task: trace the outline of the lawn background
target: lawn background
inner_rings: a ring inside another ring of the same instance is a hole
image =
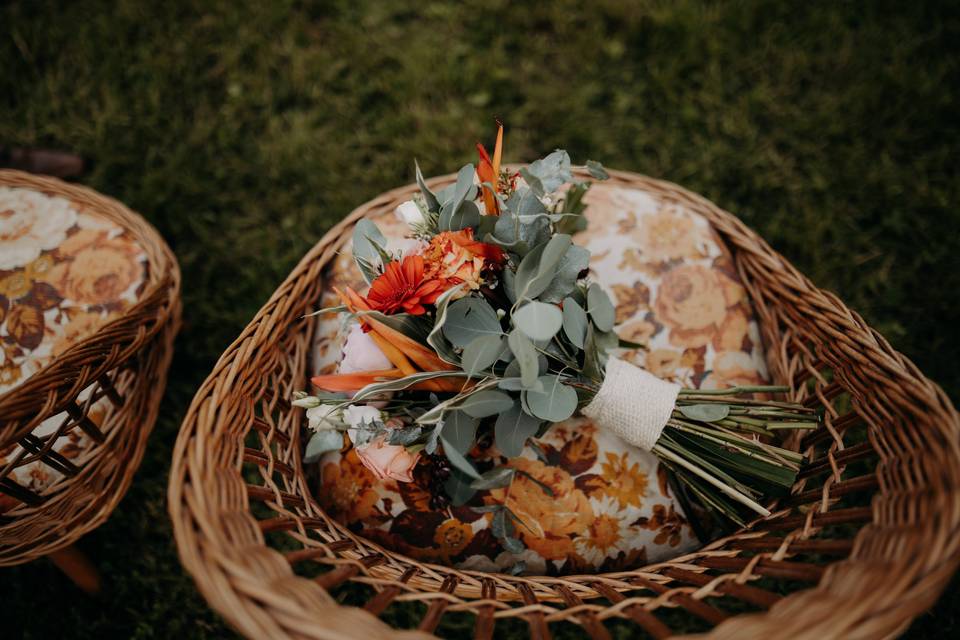
[[[579,162],[588,158],[680,183],[739,215],[819,285],[836,292],[957,400],[960,387],[960,205],[958,116],[960,25],[956,3],[620,2],[334,2],[14,2],[0,7],[0,143],[76,150],[92,162],[80,181],[125,202],[156,225],[178,256],[183,272],[184,323],[159,421],[133,486],[110,520],[79,543],[103,571],[107,589],[99,601],[83,597],[45,561],[0,571],[2,636],[12,638],[213,638],[233,635],[207,607],[176,559],[165,503],[169,457],[186,406],[215,361],[312,243],[351,209],[385,190],[411,181],[414,156],[428,175],[454,170],[473,156],[473,142],[491,139],[494,115],[506,121],[507,160],[528,160],[561,145]],[[912,638],[957,637],[959,598],[957,580],[932,613],[919,618],[907,635]]]

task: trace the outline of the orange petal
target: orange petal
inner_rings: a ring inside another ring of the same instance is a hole
[[[498,121],[498,130],[492,165],[494,175],[499,177],[502,156],[503,138],[504,129],[503,124]],[[496,186],[497,182],[492,183]]]
[[[387,379],[398,379],[405,375],[398,369],[381,370],[344,374],[335,374],[315,376],[311,378],[311,383],[319,389],[332,392],[351,392],[356,391],[370,384]]]

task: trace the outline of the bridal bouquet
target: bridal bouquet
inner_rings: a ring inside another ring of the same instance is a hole
[[[312,435],[305,449],[308,462],[349,443],[373,474],[400,482],[412,481],[412,470],[424,456],[444,456],[448,462],[437,486],[455,506],[467,503],[475,491],[509,486],[519,471],[507,465],[484,469],[471,455],[479,430],[490,430],[499,453],[508,458],[518,456],[552,425],[580,411],[601,427],[656,455],[668,469],[684,497],[727,522],[743,524],[751,513],[768,514],[761,501],[789,490],[802,463],[802,455],[768,443],[778,430],[816,428],[817,414],[799,405],[754,397],[786,390],[778,387],[746,387],[708,391],[679,388],[615,357],[616,348],[641,346],[620,340],[614,330],[615,307],[603,289],[589,278],[589,251],[575,244],[572,235],[586,226],[584,197],[592,183],[574,180],[569,155],[560,149],[516,172],[501,166],[503,131],[501,126],[492,158],[478,143],[479,163],[462,166],[454,183],[434,193],[415,169],[420,193],[396,211],[409,226],[410,241],[402,252],[391,251],[374,223],[361,219],[353,233],[353,256],[370,289],[336,291],[342,304],[316,313],[342,313],[346,317],[344,353],[336,374],[312,377],[315,394],[298,393],[293,404],[305,408]],[[504,505],[487,505],[476,509],[492,512],[492,530],[507,550],[517,553],[524,548],[512,531],[526,525]],[[597,181],[608,178],[601,164],[587,161],[586,172]]]

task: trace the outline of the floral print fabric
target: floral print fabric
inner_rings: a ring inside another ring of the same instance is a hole
[[[368,538],[413,557],[482,571],[507,571],[519,564],[530,574],[562,574],[622,570],[670,558],[695,548],[697,542],[654,457],[601,430],[581,416],[553,425],[539,441],[545,460],[528,447],[520,458],[504,459],[491,447],[479,446],[471,453],[481,469],[507,463],[520,470],[510,488],[478,493],[470,505],[505,503],[526,524],[515,531],[528,549],[517,555],[504,551],[490,532],[490,514],[436,504],[429,462],[419,464],[410,483],[377,480],[350,450],[325,456],[321,461],[317,499],[332,516]],[[617,331],[622,338],[647,345],[619,355],[659,376],[688,387],[713,388],[767,380],[758,328],[745,291],[718,236],[701,216],[643,191],[596,183],[587,194],[589,227],[574,239],[591,251],[590,276],[610,293],[616,305]],[[343,335],[338,318],[321,319],[315,341],[312,374],[332,373],[340,357]],[[348,250],[344,250],[328,270],[323,306],[335,306],[334,286],[364,287]],[[401,249],[406,225],[389,213],[376,221],[385,236]]]
[[[0,395],[13,390],[77,342],[93,334],[102,326],[120,315],[137,300],[145,285],[147,270],[147,255],[124,229],[94,213],[83,209],[64,198],[21,188],[0,187]],[[13,479],[36,491],[41,491],[60,476],[37,461],[12,470]],[[74,454],[86,443],[86,437],[71,432],[60,437],[54,449]],[[44,436],[54,433],[64,418],[64,414],[47,419],[33,435]],[[0,453],[7,462],[21,455],[19,446]]]

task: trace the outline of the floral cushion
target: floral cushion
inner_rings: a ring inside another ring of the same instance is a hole
[[[10,392],[50,363],[73,344],[95,333],[100,327],[119,316],[138,299],[145,286],[148,265],[146,254],[125,230],[111,221],[64,198],[27,189],[0,187],[0,395]],[[40,493],[59,478],[59,473],[38,462],[15,466],[25,455],[18,445],[10,445],[0,453],[0,470],[23,486]],[[72,429],[60,436],[54,448],[69,458],[77,456],[89,442],[86,436]],[[32,435],[46,437],[56,433],[67,415],[61,414],[47,419]],[[89,412],[95,422],[106,407],[95,406]]]
[[[504,551],[490,531],[490,515],[465,507],[443,505],[434,497],[441,492],[429,458],[418,466],[411,484],[377,480],[360,462],[353,451],[329,454],[321,460],[317,495],[322,506],[343,523],[367,537],[416,558],[485,571],[523,570],[529,573],[556,574],[619,570],[670,558],[696,547],[697,541],[654,456],[633,447],[579,416],[552,426],[538,442],[543,455],[528,447],[520,458],[496,460],[521,470],[508,493],[504,488],[480,493],[470,504],[506,503],[527,526],[516,531],[528,549],[519,555]],[[621,352],[622,357],[662,377],[690,387],[713,388],[767,380],[757,322],[725,247],[705,219],[674,203],[662,201],[644,191],[596,183],[587,195],[589,227],[574,239],[591,251],[590,275],[610,293],[616,304],[617,333],[625,339],[646,344],[648,348]],[[339,361],[342,344],[341,319],[322,319],[314,347],[313,374],[332,373]],[[332,286],[363,288],[362,279],[346,249],[330,267],[323,306],[336,305]],[[375,221],[388,239],[399,244],[407,226],[388,213]],[[471,454],[481,459],[500,455],[482,442]]]

